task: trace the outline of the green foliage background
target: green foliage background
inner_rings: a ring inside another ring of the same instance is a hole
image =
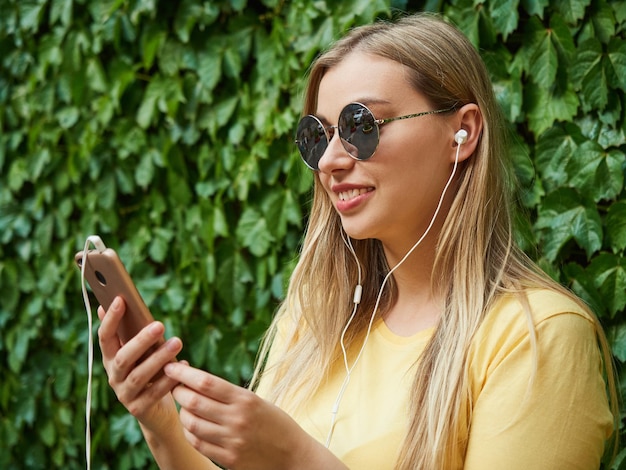
[[[408,11],[439,11],[462,28],[480,50],[491,72],[497,94],[508,119],[522,192],[521,201],[530,218],[520,232],[520,243],[554,276],[590,302],[607,329],[625,390],[626,334],[626,191],[626,1],[599,0],[461,0],[413,2],[404,0],[291,1],[109,0],[0,0],[0,469],[84,468],[84,403],[87,379],[87,320],[82,301],[78,272],[71,262],[87,236],[96,233],[118,251],[156,317],[165,321],[168,335],[181,335],[186,345],[183,358],[238,383],[250,377],[258,341],[281,297],[297,252],[309,202],[311,178],[298,159],[292,143],[305,71],[312,58],[349,27]],[[94,468],[148,468],[152,465],[137,426],[109,390],[96,350],[93,428]],[[613,466],[626,469],[622,451]]]

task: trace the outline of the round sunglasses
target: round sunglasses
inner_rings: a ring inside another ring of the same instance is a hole
[[[313,115],[304,116],[300,121],[297,130],[295,141],[303,161],[311,170],[319,171],[319,162],[333,137],[336,129],[338,130],[341,142],[344,148],[350,156],[357,160],[367,160],[373,156],[379,144],[380,126],[389,122],[451,111],[454,107],[383,119],[376,119],[371,110],[361,103],[350,103],[344,107],[340,113],[337,126],[324,126],[320,119]]]

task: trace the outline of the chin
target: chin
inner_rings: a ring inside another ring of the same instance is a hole
[[[363,240],[372,238],[376,238],[372,229],[371,228],[358,226],[356,224],[344,223],[342,225],[345,233],[351,238],[355,240]]]

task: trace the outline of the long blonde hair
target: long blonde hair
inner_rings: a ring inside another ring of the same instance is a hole
[[[403,63],[412,71],[412,86],[429,100],[434,110],[474,103],[478,105],[483,117],[483,131],[475,153],[459,168],[454,199],[439,236],[432,276],[432,286],[435,293],[445,300],[445,307],[433,336],[416,366],[410,406],[412,411],[407,435],[396,464],[397,468],[443,469],[461,466],[456,452],[464,431],[458,427],[468,425],[472,412],[463,408],[468,399],[466,360],[471,340],[493,302],[504,292],[522,293],[529,286],[548,287],[572,295],[541,272],[514,243],[512,221],[513,178],[506,151],[504,120],[497,105],[486,68],[477,52],[464,35],[441,19],[432,15],[420,14],[401,18],[396,23],[381,22],[353,29],[312,64],[305,97],[304,114],[315,113],[319,84],[325,72],[355,49]],[[284,350],[271,352],[277,358],[272,369],[268,398],[288,410],[294,410],[314,394],[340,356],[339,339],[351,312],[352,293],[357,280],[357,265],[342,240],[340,219],[316,177],[311,213],[299,261],[292,275],[287,295],[264,341],[253,383],[257,382],[263,370],[263,363],[280,323],[292,327],[280,333],[286,336]],[[355,250],[364,268],[363,294],[360,311],[372,311],[379,286],[389,270],[380,242],[371,239],[353,241]],[[347,345],[362,336],[369,322],[369,315],[363,315],[354,319],[346,339]],[[395,291],[392,283],[386,290],[380,309],[384,312],[393,302]],[[598,335],[608,362],[611,358],[599,325]],[[609,379],[612,384],[612,369],[607,366]],[[531,339],[534,333],[528,312]]]

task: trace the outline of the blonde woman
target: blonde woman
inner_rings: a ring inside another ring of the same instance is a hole
[[[295,137],[303,161],[315,174],[314,200],[302,251],[285,300],[266,337],[251,392],[181,362],[169,363],[182,347],[181,339],[173,338],[139,366],[133,365],[164,331],[161,323],[153,323],[127,344],[121,346],[115,331],[125,308],[120,300],[101,316],[100,341],[109,381],[123,404],[137,417],[160,468],[215,468],[214,462],[231,469],[597,469],[615,422],[607,394],[615,396],[610,357],[598,320],[581,301],[541,272],[514,244],[511,223],[511,175],[503,137],[504,127],[485,67],[476,51],[461,33],[435,16],[414,15],[392,23],[379,23],[354,29],[314,62],[310,74],[303,115]],[[152,376],[165,365],[165,375],[149,385]]]

